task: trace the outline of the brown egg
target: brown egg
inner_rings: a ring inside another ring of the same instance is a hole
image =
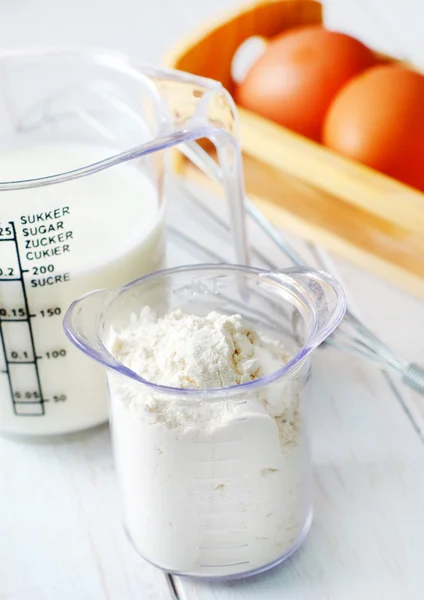
[[[350,81],[337,95],[326,117],[323,134],[323,141],[329,147],[349,157],[376,169],[412,186],[424,191],[424,76],[408,69],[393,65],[374,67]]]
[[[343,85],[354,76],[377,63],[377,59],[373,52],[357,40],[345,34],[329,31],[319,26],[305,26],[291,29],[272,39],[264,53],[249,70],[245,79],[235,90],[235,99],[238,104],[310,138],[320,141],[323,121],[332,100]]]

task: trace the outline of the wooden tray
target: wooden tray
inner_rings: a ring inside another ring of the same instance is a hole
[[[244,109],[239,108],[241,145],[244,154],[246,187],[249,196],[276,225],[288,229],[322,245],[344,257],[387,278],[393,282],[424,298],[424,194],[360,164],[345,158],[311,141]],[[322,5],[314,0],[261,0],[210,25],[186,39],[165,58],[166,66],[219,80],[231,92],[234,85],[231,75],[231,64],[234,53],[243,42],[255,34],[267,38],[296,25],[322,23]],[[184,167],[190,176],[199,176],[187,162]]]

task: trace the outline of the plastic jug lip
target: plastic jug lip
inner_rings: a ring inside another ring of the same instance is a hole
[[[146,386],[156,393],[168,396],[183,397],[220,397],[252,391],[268,385],[296,371],[304,361],[316,347],[317,317],[313,313],[313,306],[308,306],[314,320],[310,333],[304,344],[298,351],[281,369],[252,381],[223,388],[177,388],[156,384],[145,379],[115,359],[109,351],[101,334],[99,332],[98,342],[101,352],[95,355],[90,347],[80,343],[76,345],[87,354],[108,368]],[[268,278],[272,285],[279,287],[283,290],[288,291],[288,281],[292,280],[296,285],[289,292],[293,295],[293,299],[308,304],[307,291],[293,276],[297,273],[313,273],[319,276],[322,272],[314,270],[292,268],[277,272],[242,265],[219,263],[217,264],[199,264],[169,268],[151,273],[129,283],[117,290],[102,290],[108,293],[101,307],[97,329],[97,333],[102,330],[108,310],[117,299],[130,290],[151,283],[156,280],[181,273],[196,274],[202,272],[240,273],[260,277],[262,280]],[[70,319],[66,315],[65,320],[65,329],[68,337],[75,345],[75,337],[69,327]],[[343,317],[344,313],[343,302],[341,302],[339,319],[335,326]],[[287,287],[280,279],[282,275],[287,281]],[[78,304],[78,299],[74,304]]]
[[[208,92],[224,93],[224,88],[220,82],[207,78],[180,71],[152,66],[121,52],[100,47],[87,47],[75,45],[66,45],[57,47],[34,47],[0,50],[0,65],[6,70],[17,71],[21,65],[26,63],[36,68],[38,63],[47,64],[51,61],[64,61],[62,66],[80,61],[96,66],[101,67],[135,82],[140,88],[140,95],[144,93],[154,107],[155,119],[158,132],[143,143],[132,144],[114,151],[105,147],[104,155],[93,163],[65,168],[60,172],[47,173],[38,177],[24,176],[14,179],[0,179],[0,191],[30,189],[64,182],[94,174],[100,171],[169,147],[213,135],[216,127],[200,118],[201,126],[197,126],[196,119],[187,124],[186,130],[174,126],[173,121],[154,82],[168,83],[172,84],[185,83],[197,86]],[[55,100],[55,94],[60,97],[64,90],[58,90],[51,96],[41,99],[35,108],[43,113],[50,102]],[[17,127],[21,127],[27,115],[19,115]],[[228,94],[228,103],[233,101]]]

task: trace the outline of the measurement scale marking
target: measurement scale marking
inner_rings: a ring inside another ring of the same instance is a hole
[[[1,318],[1,320],[3,323],[14,322],[27,322],[27,318],[25,317],[22,317],[18,318]]]
[[[7,374],[9,388],[13,404],[13,406],[15,414],[16,414],[15,403],[13,387],[11,379],[10,372],[8,367],[8,363],[5,344],[3,331],[2,326],[2,321],[0,317],[0,335],[2,347],[6,365],[6,370],[3,372]]]
[[[14,278],[11,277],[7,278],[0,278],[0,282],[14,282],[21,281],[21,279],[19,278]]]
[[[15,400],[15,404],[20,405],[32,405],[41,403],[39,401],[39,400]]]
[[[8,364],[34,364],[37,362],[34,360],[25,360],[21,361],[17,360],[8,360]]]
[[[0,334],[2,347],[6,365],[6,370],[1,372],[7,374],[10,392],[13,404],[14,413],[19,416],[41,416],[45,414],[45,400],[43,397],[40,376],[37,362],[41,357],[37,356],[35,349],[35,343],[31,320],[35,315],[30,313],[28,298],[25,285],[24,277],[24,273],[28,272],[28,269],[23,269],[19,249],[15,225],[13,221],[8,222],[11,225],[13,236],[8,238],[0,238],[0,242],[12,242],[15,247],[17,261],[19,274],[19,278],[0,278],[0,283],[5,282],[20,282],[22,291],[26,316],[21,318],[4,318],[0,317]],[[32,353],[34,360],[8,360],[3,329],[3,324],[8,322],[27,322]],[[33,401],[21,401],[15,398],[9,365],[17,365],[21,364],[33,364],[37,383],[39,400]],[[38,404],[42,412],[35,414],[24,414],[17,412],[17,405]]]

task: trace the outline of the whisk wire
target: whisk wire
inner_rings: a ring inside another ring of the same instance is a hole
[[[404,384],[424,395],[424,370],[418,365],[405,361],[399,357],[389,348],[348,309],[344,320],[337,330],[328,338],[327,344],[364,359],[381,369],[400,376]],[[301,256],[289,243],[280,232],[246,196],[245,199],[245,208],[247,213],[265,234],[294,265],[305,266],[305,262]],[[188,142],[180,146],[182,152],[206,174],[212,179],[218,182],[222,182],[222,176],[218,164],[195,142]],[[190,200],[195,203],[199,210],[207,211],[209,216],[223,231],[228,233],[229,229],[227,224],[201,203],[192,195]],[[278,268],[261,253],[256,249],[252,247],[252,254],[256,256],[270,268]]]

